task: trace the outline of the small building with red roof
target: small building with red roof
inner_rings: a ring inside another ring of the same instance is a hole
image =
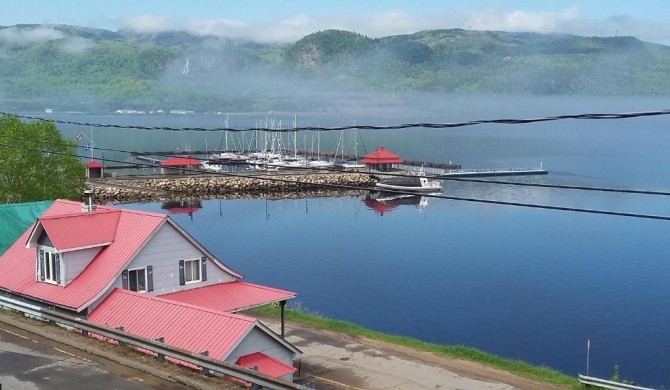
[[[124,326],[124,331],[150,338],[165,337],[165,344],[182,348],[197,334],[198,343],[193,352],[218,351],[215,356],[233,364],[243,356],[265,353],[272,372],[280,372],[270,362],[275,360],[290,367],[301,352],[283,339],[283,313],[286,301],[297,296],[293,292],[242,282],[243,275],[226,265],[165,214],[94,205],[91,200],[85,204],[66,200],[56,200],[36,221],[0,258],[0,292],[8,297],[59,310],[108,326]],[[278,335],[254,319],[234,314],[242,309],[278,302],[282,310],[282,334]],[[212,322],[220,325],[227,322],[232,325],[217,332],[203,331]],[[282,377],[289,378],[292,373],[283,372]]]
[[[366,166],[370,170],[384,171],[388,171],[392,170],[397,169],[398,164],[402,164],[404,162],[398,155],[391,152],[387,150],[382,146],[377,150],[370,153],[363,157],[361,160]]]
[[[86,164],[87,170],[87,178],[102,178],[104,175],[104,168],[102,164],[94,160],[93,160]]]
[[[161,168],[162,174],[177,174],[181,175],[186,174],[191,174],[198,173],[202,166],[201,162],[188,156],[184,157],[173,157],[161,162],[159,165]]]

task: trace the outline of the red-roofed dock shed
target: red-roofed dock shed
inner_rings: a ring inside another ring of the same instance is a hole
[[[368,154],[360,160],[366,165],[367,169],[373,169],[379,171],[388,171],[393,170],[398,168],[398,164],[402,164],[404,161],[397,155],[387,150],[382,146],[377,150]]]
[[[102,164],[96,161],[93,160],[86,164],[87,170],[87,178],[102,178],[104,175],[104,168]]]
[[[191,174],[196,173],[193,171],[199,171],[202,165],[201,162],[188,156],[184,157],[173,157],[161,162],[159,165],[162,170],[162,174],[176,174],[180,175],[187,174]]]

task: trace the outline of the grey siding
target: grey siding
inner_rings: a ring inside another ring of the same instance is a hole
[[[149,294],[160,295],[235,280],[235,278],[215,264],[216,260],[207,259],[207,281],[179,286],[179,260],[188,260],[195,259],[205,256],[199,249],[186,239],[171,225],[165,224],[125,269],[132,269],[153,266],[153,291]],[[112,287],[122,287],[121,275],[118,275]]]
[[[293,352],[278,341],[257,327],[255,327],[240,343],[225,360],[225,361],[233,364],[242,356],[257,352],[261,352],[278,360],[288,365],[292,366],[294,357]],[[282,378],[291,381],[293,376],[287,376]]]
[[[61,262],[64,267],[64,278],[66,286],[78,276],[88,265],[95,256],[99,253],[102,248],[99,247],[95,248],[90,248],[61,254]]]

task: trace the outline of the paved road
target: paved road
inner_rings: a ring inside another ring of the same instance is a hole
[[[123,370],[131,377],[111,372],[106,368],[86,357],[85,353],[54,342],[50,340],[28,333],[4,324],[0,324],[0,384],[2,389],[23,390],[56,389],[90,389],[94,387],[109,389],[145,390],[149,389],[186,388],[170,383],[162,383],[154,378],[148,378],[145,374],[133,371]]]

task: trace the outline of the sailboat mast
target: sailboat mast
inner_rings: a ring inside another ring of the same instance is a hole
[[[357,148],[357,123],[355,119],[354,124],[354,145],[354,149],[355,159],[356,163],[358,161]]]
[[[93,128],[91,125],[90,130],[90,147],[91,157],[91,161],[93,161],[93,148],[94,144],[93,139]]]

